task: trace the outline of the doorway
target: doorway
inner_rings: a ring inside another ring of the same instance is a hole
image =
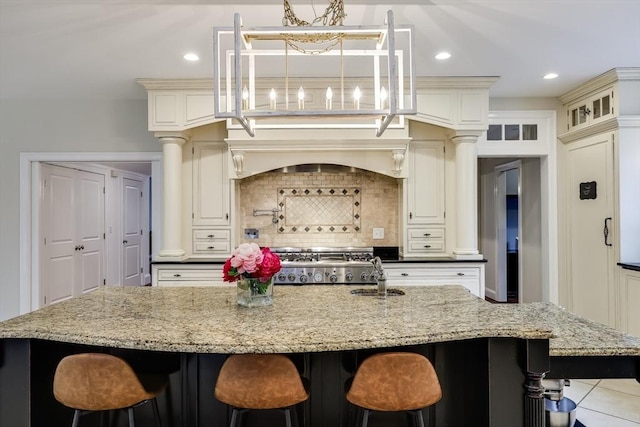
[[[44,163],[60,164],[64,162],[71,162],[77,164],[100,164],[107,170],[117,164],[121,166],[131,167],[135,164],[140,165],[144,163],[151,171],[150,177],[155,183],[149,191],[150,198],[145,203],[149,208],[149,220],[153,217],[153,223],[149,222],[149,236],[153,232],[154,240],[144,239],[150,245],[152,255],[158,253],[162,239],[162,228],[154,229],[154,224],[162,224],[162,153],[157,152],[141,153],[95,153],[91,152],[73,153],[20,153],[20,234],[24,237],[20,239],[20,313],[26,313],[42,307],[45,303],[41,286],[41,258],[47,254],[42,254],[40,237],[41,233],[40,214],[42,202],[40,198],[42,167]],[[105,255],[104,267],[108,270],[115,264],[119,268],[122,260]],[[109,252],[111,245],[122,245],[122,238],[105,239],[105,253]],[[113,204],[107,191],[105,202],[108,206]],[[105,177],[107,181],[112,180],[111,174],[107,173]],[[118,281],[107,280],[107,283],[118,283]],[[107,224],[105,234],[110,231]]]
[[[495,187],[497,246],[496,268],[497,272],[497,286],[496,301],[516,303],[520,301],[520,290],[521,286],[520,273],[520,237],[522,233],[521,226],[522,222],[520,209],[521,203],[521,161],[516,161],[495,167],[496,182]]]

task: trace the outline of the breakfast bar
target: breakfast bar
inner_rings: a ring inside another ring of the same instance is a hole
[[[249,308],[236,305],[236,286],[167,288],[147,287],[104,287],[91,293],[0,323],[0,424],[37,426],[70,423],[71,413],[52,399],[51,383],[56,363],[66,354],[83,351],[116,351],[179,359],[179,370],[173,375],[163,414],[170,406],[172,425],[187,427],[226,425],[228,408],[213,398],[214,381],[226,355],[241,353],[283,353],[291,356],[311,383],[311,397],[304,409],[306,426],[320,427],[346,425],[347,404],[344,398],[344,384],[363,357],[374,352],[395,349],[419,352],[432,359],[443,388],[443,399],[424,413],[429,426],[455,425],[543,427],[544,420],[541,381],[542,377],[565,378],[578,373],[591,377],[640,377],[640,339],[579,317],[549,303],[515,304],[491,304],[471,294],[463,286],[400,286],[405,295],[390,294],[386,298],[352,293],[356,286],[336,285],[332,286],[275,286],[273,306]]]

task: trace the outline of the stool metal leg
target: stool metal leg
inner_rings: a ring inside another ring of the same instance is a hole
[[[162,427],[161,422],[158,405],[157,399],[155,397],[151,402],[155,420],[156,427]]]
[[[363,416],[362,427],[367,427],[368,425],[368,419],[370,412],[368,409],[364,409],[363,412]]]
[[[130,427],[135,427],[134,411],[132,406],[126,411],[128,412],[129,426]]]
[[[236,427],[237,420],[238,416],[238,410],[234,408],[232,410],[232,414],[231,418],[230,427]]]
[[[291,420],[291,413],[290,408],[287,408],[283,410],[285,415],[286,427],[292,427]]]
[[[79,419],[81,415],[81,411],[77,409],[74,411],[74,415],[72,423],[72,427],[77,427],[79,422]]]

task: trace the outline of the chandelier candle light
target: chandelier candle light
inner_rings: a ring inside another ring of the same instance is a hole
[[[255,136],[255,129],[280,128],[374,128],[378,137],[388,128],[404,128],[404,115],[417,114],[415,78],[413,25],[395,25],[392,10],[387,12],[384,26],[343,26],[342,19],[346,16],[342,0],[331,0],[324,14],[309,22],[296,18],[289,0],[285,0],[284,26],[244,28],[238,13],[234,14],[234,27],[214,27],[214,116],[228,119],[228,128],[244,128],[250,136]],[[290,88],[298,87],[297,96],[290,104]],[[344,98],[347,93],[353,93],[353,102]],[[276,104],[279,91],[284,101]]]
[[[243,243],[233,251],[231,256],[225,263],[223,267],[223,280],[227,282],[237,282],[237,304],[248,307],[255,307],[271,305],[273,300],[273,277],[281,268],[280,258],[268,248],[261,248],[255,243]]]

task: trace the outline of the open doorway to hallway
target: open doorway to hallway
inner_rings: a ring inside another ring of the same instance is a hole
[[[479,187],[480,249],[487,260],[485,282],[487,299],[497,302],[530,302],[543,300],[542,256],[541,241],[542,237],[541,184],[541,163],[539,158],[487,158],[479,160]]]
[[[157,252],[163,235],[156,225],[162,223],[162,182],[161,153],[62,153],[22,153],[20,157],[20,232],[22,237],[20,241],[20,310],[24,313],[37,309],[53,301],[62,300],[87,290],[82,284],[55,288],[63,291],[53,295],[43,284],[44,277],[50,282],[51,277],[43,268],[43,262],[49,255],[47,245],[51,243],[51,237],[43,238],[44,234],[53,230],[57,231],[56,221],[43,221],[46,200],[41,198],[44,178],[48,173],[46,168],[55,167],[56,171],[65,170],[89,172],[101,176],[104,180],[97,193],[105,207],[102,225],[94,221],[96,215],[88,215],[92,225],[96,225],[90,234],[102,239],[101,255],[96,251],[92,251],[94,261],[99,268],[78,269],[78,273],[85,271],[101,273],[97,285],[143,285],[150,280],[149,258]],[[83,245],[69,239],[69,259],[81,257]],[[124,215],[128,204],[135,212],[128,217]],[[58,202],[57,195],[53,194],[50,200]],[[155,229],[154,242],[149,239]],[[66,208],[62,207],[57,211],[64,213]],[[83,266],[74,260],[73,265]],[[151,187],[151,178],[155,184]],[[135,239],[126,237],[135,235]]]

